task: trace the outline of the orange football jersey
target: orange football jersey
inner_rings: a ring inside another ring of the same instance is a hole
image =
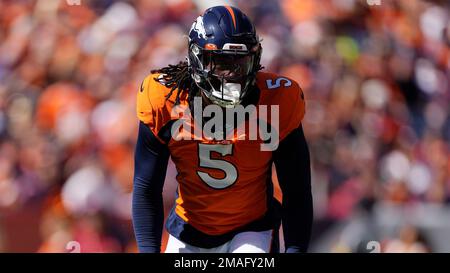
[[[253,140],[237,138],[228,141],[212,141],[206,138],[193,139],[177,140],[172,138],[167,143],[171,157],[177,169],[178,195],[175,206],[175,213],[187,223],[196,229],[208,235],[218,235],[230,232],[262,217],[267,209],[267,181],[271,180],[272,151],[261,151],[262,139]],[[270,73],[258,72],[257,77],[257,85],[260,91],[259,101],[256,106],[258,114],[261,106],[265,105],[269,108],[275,106],[279,107],[279,121],[278,132],[280,141],[300,125],[305,112],[305,103],[302,91],[297,83],[293,80]],[[172,113],[177,90],[166,100],[171,89],[154,80],[160,75],[152,74],[145,78],[138,93],[137,100],[137,117],[148,126],[161,142],[165,141],[159,137],[160,130],[170,122],[179,119]],[[187,92],[182,92],[180,99],[180,106],[187,106]],[[195,122],[190,122],[189,126],[194,127],[199,125]],[[270,110],[268,110],[268,119],[270,123]]]

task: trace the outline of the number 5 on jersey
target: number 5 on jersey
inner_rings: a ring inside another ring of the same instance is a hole
[[[198,176],[209,186],[215,189],[223,189],[228,187],[234,184],[238,177],[238,173],[236,167],[231,163],[225,160],[212,158],[211,157],[212,152],[218,152],[221,156],[232,155],[233,153],[233,144],[222,145],[220,144],[204,144],[200,143],[198,147],[199,159],[199,166],[205,168],[216,169],[220,170],[226,174],[224,178],[220,179],[212,177],[208,172],[197,171]]]

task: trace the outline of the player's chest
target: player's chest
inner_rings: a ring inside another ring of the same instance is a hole
[[[225,165],[232,164],[237,168],[243,171],[245,171],[264,167],[271,163],[272,157],[272,152],[265,151],[261,151],[261,141],[242,140],[232,141],[228,140],[220,141],[192,140],[182,140],[180,141],[171,141],[169,144],[169,148],[172,159],[175,163],[179,162],[192,167],[208,167],[219,168]]]
[[[171,157],[182,179],[181,183],[207,184],[210,188],[219,189],[225,189],[237,183],[241,188],[248,184],[253,184],[259,181],[265,181],[267,175],[270,171],[272,159],[272,153],[260,151],[260,144],[256,141],[235,141],[211,142],[191,140],[171,142],[169,146]]]

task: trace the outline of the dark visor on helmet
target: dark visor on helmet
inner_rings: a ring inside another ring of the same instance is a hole
[[[245,54],[237,54],[233,52],[228,52],[223,51],[220,53],[213,51],[204,51],[203,64],[204,69],[210,71],[210,74],[219,78],[223,78],[229,81],[237,80],[241,80],[243,77],[247,77],[251,72],[254,65],[254,55]]]

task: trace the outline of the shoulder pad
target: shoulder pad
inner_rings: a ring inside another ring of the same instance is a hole
[[[257,84],[261,92],[260,101],[259,105],[266,105],[270,106],[277,105],[279,106],[279,119],[280,141],[284,138],[293,130],[299,127],[305,114],[305,100],[303,92],[298,83],[290,78],[271,73],[259,72],[257,76]]]
[[[174,90],[169,98],[166,98],[171,89],[157,80],[162,75],[156,74],[150,74],[144,79],[139,88],[137,96],[137,103],[136,110],[138,119],[149,126],[153,133],[157,137],[163,127],[175,117],[171,116],[172,107],[173,109],[176,96],[178,90]],[[187,99],[186,93],[179,98],[182,99],[182,104],[186,103]]]

